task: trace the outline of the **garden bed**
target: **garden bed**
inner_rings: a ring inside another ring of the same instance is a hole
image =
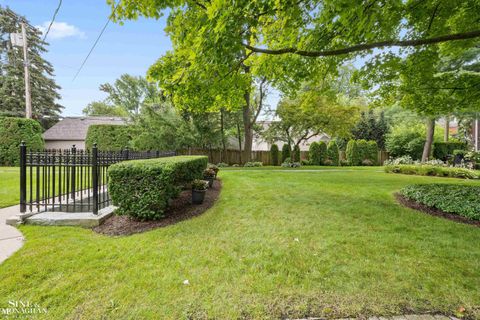
[[[114,215],[108,219],[100,226],[93,228],[95,232],[112,236],[121,236],[144,232],[157,228],[169,226],[178,222],[192,218],[201,214],[213,206],[220,193],[222,185],[220,180],[215,180],[212,188],[208,189],[204,201],[201,205],[193,205],[191,202],[191,190],[183,190],[178,197],[172,200],[169,207],[165,212],[165,217],[159,220],[147,221],[141,221],[125,216]]]
[[[475,227],[480,227],[480,221],[476,220],[471,220],[465,217],[456,214],[444,212],[444,211],[434,208],[425,205],[409,199],[403,196],[399,193],[395,193],[395,198],[402,206],[417,210],[430,215],[439,217],[457,222],[477,226]]]

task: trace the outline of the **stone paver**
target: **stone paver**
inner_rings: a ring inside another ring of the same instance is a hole
[[[23,246],[24,238],[20,231],[14,227],[10,226],[6,224],[6,220],[12,216],[19,214],[19,205],[0,209],[0,264]]]

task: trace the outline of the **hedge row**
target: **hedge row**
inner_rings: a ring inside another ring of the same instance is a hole
[[[346,152],[346,158],[348,165],[356,166],[363,165],[373,165],[377,164],[378,156],[378,147],[376,141],[368,141],[362,139],[358,140],[351,140],[347,143]]]
[[[429,207],[439,209],[445,212],[457,214],[473,220],[480,220],[480,187],[478,186],[455,185],[447,184],[428,184],[424,185],[410,185],[400,190],[400,194],[406,198],[425,205]]]
[[[461,142],[458,142],[450,141],[448,142],[434,142],[433,147],[433,156],[435,159],[439,159],[445,161],[448,155],[453,155],[454,150],[458,150],[456,149],[462,150],[466,149],[466,144]]]
[[[42,135],[43,130],[41,126],[37,121],[30,119],[8,117],[0,118],[0,165],[7,166],[19,165],[20,145],[21,141],[25,141],[27,148],[35,150],[40,149],[44,149],[44,141]]]
[[[169,200],[177,196],[181,186],[194,180],[202,178],[203,171],[207,166],[208,158],[205,156],[177,156],[172,157],[142,160],[137,160],[121,162],[110,166],[108,170],[109,180],[109,191],[114,205],[118,206],[116,213],[122,215],[127,215],[140,220],[150,220],[162,218],[165,210],[168,204]]]
[[[116,125],[100,124],[98,125],[90,125],[88,129],[85,143],[87,149],[91,149],[94,143],[97,143],[98,150],[105,151],[118,151],[123,149],[128,146],[132,138],[131,133],[131,129],[129,126],[121,125]]]
[[[431,165],[386,165],[384,168],[386,173],[396,173],[416,175],[429,176],[448,177],[468,179],[476,179],[480,178],[480,175],[478,171],[471,170],[462,168],[448,167],[439,166]]]

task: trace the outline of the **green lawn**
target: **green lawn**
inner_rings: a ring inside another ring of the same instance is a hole
[[[17,204],[19,203],[19,167],[0,167],[0,208],[1,208]]]
[[[452,179],[386,174],[379,167],[359,170],[284,171],[272,170],[224,170],[219,173],[225,185],[218,203],[204,215],[169,227],[131,236],[112,238],[96,234],[84,228],[21,226],[27,240],[22,249],[0,266],[0,308],[12,299],[26,299],[49,309],[45,319],[126,319],[232,318],[341,317],[399,314],[407,312],[441,312],[452,315],[460,306],[466,308],[468,317],[479,318],[480,312],[480,229],[423,214],[397,205],[392,194],[409,183],[462,183],[479,186],[479,182]],[[190,285],[182,284],[188,278]]]

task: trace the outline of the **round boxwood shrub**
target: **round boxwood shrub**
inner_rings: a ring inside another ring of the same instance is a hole
[[[131,129],[129,126],[121,125],[116,125],[100,124],[98,125],[90,125],[87,132],[86,142],[86,148],[91,149],[94,143],[97,143],[98,150],[105,151],[118,151],[123,149],[129,145],[132,138],[131,133]]]
[[[36,121],[32,119],[7,117],[3,118],[0,118],[0,165],[9,166],[19,165],[19,148],[22,140],[24,141],[28,149],[36,150],[44,148],[44,141],[42,135],[43,130],[40,124]]]
[[[337,166],[339,165],[339,150],[336,142],[334,141],[336,140],[332,140],[328,143],[327,150],[327,158],[331,161],[332,165]]]
[[[291,149],[289,144],[284,144],[282,148],[282,163],[284,163],[286,159],[291,157]]]
[[[270,149],[271,160],[271,164],[274,166],[280,165],[279,164],[279,150],[278,145],[274,144],[273,143]]]

